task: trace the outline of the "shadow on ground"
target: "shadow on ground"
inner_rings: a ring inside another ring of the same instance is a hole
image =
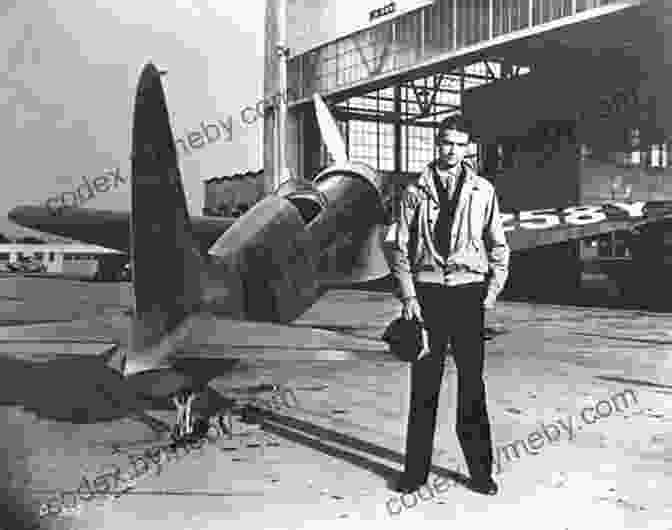
[[[368,455],[393,462],[403,464],[404,455],[398,452],[353,436],[314,424],[297,418],[281,415],[271,411],[260,411],[256,421],[262,424],[263,429],[278,436],[367,470],[385,479],[390,489],[392,489],[400,474],[398,470],[368,457]],[[450,479],[460,484],[466,484],[468,477],[460,472],[432,464],[430,471],[445,479]]]
[[[132,386],[115,369],[108,366],[100,356],[64,355],[56,359],[35,362],[5,357],[0,359],[0,406],[19,406],[43,419],[79,424],[87,424],[113,421],[131,417],[143,421],[145,410],[175,410],[169,398],[152,398],[142,393],[137,381]],[[233,359],[215,360],[189,360],[181,362],[179,367],[186,368],[192,373],[205,372],[208,379],[231,372],[237,360]],[[194,403],[194,411],[210,409],[229,402],[210,387],[206,387],[204,392]]]

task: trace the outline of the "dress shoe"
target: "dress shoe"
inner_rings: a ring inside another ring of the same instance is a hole
[[[490,477],[486,477],[482,478],[478,477],[479,478],[471,478],[467,483],[467,487],[471,490],[478,493],[485,495],[496,495],[499,489],[497,483]]]
[[[408,494],[412,493],[416,491],[424,484],[425,484],[426,480],[415,479],[409,476],[402,473],[400,477],[394,485],[393,490],[399,493]]]

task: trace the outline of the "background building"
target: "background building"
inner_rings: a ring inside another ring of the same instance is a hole
[[[16,264],[25,260],[44,265],[46,274],[82,278],[116,279],[116,274],[129,259],[126,255],[117,251],[94,245],[82,244],[67,244],[47,243],[41,244],[19,243],[5,243],[0,245],[0,267],[6,271],[9,264]]]
[[[264,196],[264,171],[261,169],[255,172],[238,173],[230,176],[213,177],[205,181],[204,202],[203,215],[232,217],[236,217],[245,212]]]

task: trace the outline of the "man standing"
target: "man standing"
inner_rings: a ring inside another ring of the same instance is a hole
[[[399,284],[403,318],[422,320],[429,333],[430,354],[412,363],[411,374],[411,394],[406,447],[405,468],[396,489],[405,493],[413,492],[427,481],[431,463],[438,402],[444,366],[444,356],[449,340],[458,375],[457,435],[471,476],[467,487],[480,493],[494,495],[499,490],[492,476],[492,444],[483,377],[484,355],[484,309],[492,308],[507,279],[510,250],[505,237],[497,199],[493,186],[475,173],[469,162],[464,160],[469,142],[469,129],[463,116],[448,117],[439,124],[436,140],[440,157],[428,165],[418,179],[411,182],[402,194],[399,220],[390,266]]]

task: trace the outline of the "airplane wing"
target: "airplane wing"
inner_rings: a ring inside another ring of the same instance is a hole
[[[512,251],[523,251],[539,247],[590,237],[621,230],[629,231],[653,223],[663,222],[672,218],[672,201],[614,202],[596,205],[584,205],[561,209],[549,209],[525,211],[513,213],[503,213],[502,217],[507,238]]]
[[[10,220],[22,226],[48,233],[58,235],[128,253],[130,252],[130,212],[93,209],[73,207],[54,211],[45,206],[20,206],[11,210],[8,216]],[[196,216],[191,218],[193,234],[199,245],[205,251],[237,220],[234,218]]]
[[[513,253],[550,245],[565,243],[569,241],[588,238],[617,231],[630,231],[672,219],[672,201],[640,201],[638,202],[614,202],[592,205],[582,205],[565,208],[555,208],[502,213],[501,215],[508,243]],[[389,244],[394,240],[396,231],[396,222],[388,227],[384,244]]]
[[[595,205],[583,205],[571,208],[563,208],[522,211],[514,213],[502,213],[507,239],[512,251],[521,251],[622,230],[630,230],[647,224],[661,222],[672,217],[672,201],[667,201],[618,202]],[[18,206],[8,214],[9,219],[22,226],[129,253],[130,212],[77,208],[65,208],[56,215],[45,206]],[[194,239],[205,254],[223,233],[236,222],[236,218],[193,216],[191,220]],[[343,254],[337,258],[346,261],[350,258]]]

